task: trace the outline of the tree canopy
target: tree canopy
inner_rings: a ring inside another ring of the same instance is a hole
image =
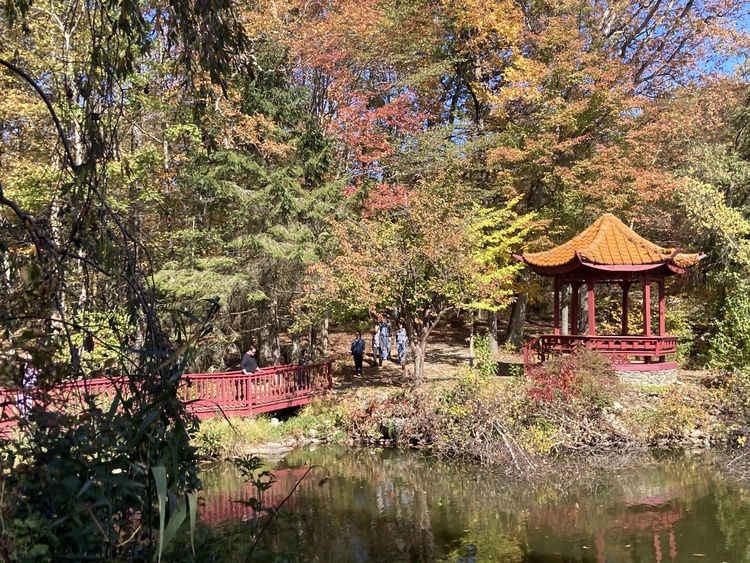
[[[233,369],[247,344],[257,344],[262,363],[291,362],[305,337],[312,353],[323,347],[329,319],[365,324],[381,314],[406,323],[420,380],[426,342],[434,325],[450,310],[485,310],[502,315],[521,314],[522,294],[543,295],[543,282],[525,283],[510,253],[562,242],[602,213],[613,212],[658,244],[705,252],[705,266],[675,285],[695,363],[728,368],[750,356],[747,296],[730,290],[750,285],[750,209],[746,2],[741,0],[663,1],[330,0],[326,2],[259,0],[44,2],[3,0],[0,18],[0,275],[0,387],[18,387],[23,363],[39,370],[40,394],[57,383],[116,373],[127,378],[134,395],[124,416],[140,430],[127,437],[131,458],[117,467],[97,465],[83,447],[76,460],[92,474],[119,468],[149,488],[148,467],[167,466],[171,490],[179,494],[195,488],[191,454],[176,458],[169,440],[187,439],[192,423],[174,394],[183,372]],[[115,443],[124,421],[108,417],[107,429]],[[103,432],[92,417],[77,421],[90,433]]]

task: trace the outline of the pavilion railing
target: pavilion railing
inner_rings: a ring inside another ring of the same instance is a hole
[[[551,335],[540,335],[525,345],[523,349],[524,355],[524,364],[528,366],[543,362],[549,359],[552,355],[570,353],[578,346],[584,346],[602,353],[625,359],[629,356],[643,357],[647,362],[653,357],[661,357],[675,354],[677,350],[677,337],[672,335],[654,336],[625,336]],[[625,360],[619,363],[627,363]]]

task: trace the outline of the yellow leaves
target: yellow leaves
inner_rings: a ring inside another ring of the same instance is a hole
[[[244,5],[240,12],[239,19],[249,37],[256,38],[277,33],[285,27],[284,23],[290,12],[294,6],[293,2],[286,0],[258,0]]]
[[[520,9],[513,2],[492,0],[447,0],[446,7],[451,13],[459,29],[471,30],[473,38],[469,41],[477,47],[491,37],[509,44],[514,42],[522,29],[523,15]]]
[[[20,120],[25,120],[34,115],[39,116],[43,116],[47,111],[42,100],[37,96],[28,88],[24,87],[26,85],[17,80],[14,84],[10,81],[0,80],[0,86],[3,92],[3,101],[0,105],[0,119],[4,122]],[[27,123],[31,126],[30,122]]]
[[[707,237],[715,239],[720,247],[724,256],[728,260],[733,261],[745,267],[750,269],[750,242],[746,239],[750,232],[750,224],[739,211],[726,205],[725,198],[717,189],[712,186],[693,179],[687,179],[679,193],[679,198],[689,221],[696,231]]]
[[[546,68],[542,63],[520,56],[511,57],[512,64],[504,68],[503,77],[507,87],[490,90],[488,100],[491,105],[491,113],[494,118],[506,118],[505,107],[509,102],[520,101],[527,103],[539,100],[543,96],[539,78],[543,76]]]
[[[454,37],[452,49],[465,56],[471,66],[472,86],[473,94],[484,104],[490,107],[495,118],[505,117],[504,108],[507,102],[518,99],[535,100],[539,95],[536,77],[541,76],[544,69],[524,56],[522,49],[524,15],[518,5],[510,1],[480,0],[446,0],[445,6]]]
[[[482,208],[475,209],[472,220],[468,230],[473,239],[471,247],[472,255],[472,266],[470,272],[474,292],[472,306],[481,309],[496,310],[508,304],[512,298],[515,276],[522,267],[521,263],[512,258],[512,252],[519,251],[526,237],[534,225],[535,216],[531,214],[519,216],[513,211],[520,198],[516,198],[507,203],[504,207],[494,209]]]

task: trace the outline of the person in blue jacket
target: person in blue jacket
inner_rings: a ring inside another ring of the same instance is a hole
[[[361,375],[362,373],[363,360],[365,352],[365,342],[361,336],[361,332],[356,332],[356,337],[352,342],[350,349],[350,353],[354,360],[356,375]]]
[[[396,333],[397,356],[399,365],[404,367],[406,358],[406,348],[408,341],[407,333],[405,328],[403,324],[399,323],[399,327]]]

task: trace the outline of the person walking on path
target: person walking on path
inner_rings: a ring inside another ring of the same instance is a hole
[[[402,323],[399,323],[399,327],[396,333],[397,357],[399,366],[404,366],[406,357],[406,347],[408,340],[407,333]]]
[[[350,349],[350,353],[354,360],[356,375],[362,375],[362,369],[363,361],[365,350],[365,343],[361,336],[361,332],[356,332],[356,337],[352,342]]]
[[[389,323],[383,319],[379,322],[380,344],[381,355],[382,359],[390,359],[391,353],[391,343],[390,345],[391,328]]]
[[[372,340],[372,353],[373,359],[372,366],[382,366],[382,361],[380,345],[380,341],[379,332],[377,328],[373,331]]]
[[[19,357],[24,357],[26,361],[24,362],[22,375],[21,390],[17,397],[17,406],[22,416],[28,417],[33,405],[33,399],[32,397],[33,389],[36,384],[38,371],[31,363],[31,356],[24,352],[19,354]]]

